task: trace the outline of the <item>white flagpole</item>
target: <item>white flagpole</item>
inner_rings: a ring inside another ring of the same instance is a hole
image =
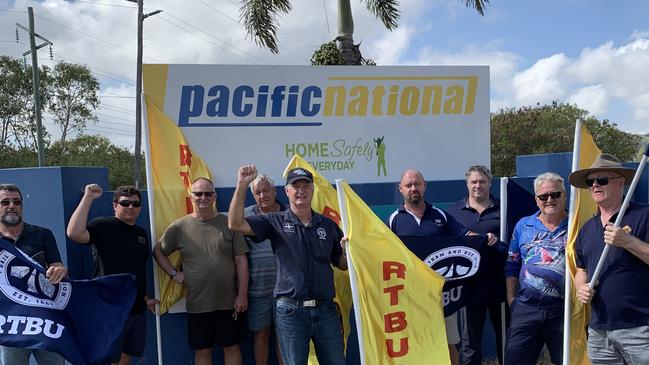
[[[360,314],[360,304],[358,294],[357,278],[351,257],[348,245],[345,246],[352,296],[354,308],[354,316],[356,324],[360,358],[361,365],[365,365],[365,357],[364,342],[362,330],[362,322]],[[347,206],[343,190],[343,179],[336,179],[336,187],[339,205],[342,227],[345,237],[348,233]]]
[[[649,143],[646,148],[643,156],[636,171],[635,175],[629,188],[626,195],[614,224],[614,227],[619,227],[630,202],[633,194],[642,174],[644,167],[649,156]],[[605,260],[610,249],[610,245],[606,244],[604,248],[592,277],[588,285],[592,289],[596,284],[600,274]]]
[[[563,344],[563,365],[570,365],[570,341],[571,329],[570,325],[571,313],[571,293],[572,279],[570,273],[569,263],[567,253],[565,259],[564,288],[564,321]],[[579,157],[581,138],[581,133],[582,119],[577,119],[575,127],[573,146],[572,166],[571,171],[579,170]],[[576,213],[576,204],[578,196],[578,189],[571,185],[570,192],[569,214],[568,223],[568,232],[572,231],[573,220]]]
[[[499,232],[501,241],[509,244],[508,231],[507,233],[508,221],[507,213],[508,203],[507,187],[508,181],[507,176],[500,179],[500,232]],[[501,352],[504,365],[505,359],[506,328],[506,304],[504,301],[501,305]]]
[[[145,153],[145,160],[147,188],[147,194],[150,226],[150,241],[152,245],[151,250],[157,241],[155,230],[155,216],[154,203],[153,180],[151,153],[151,149],[149,136],[148,119],[148,111],[146,107],[145,94],[141,94],[143,108],[142,109],[145,123],[143,123],[145,135],[144,141]],[[161,338],[161,329],[159,305],[156,305],[155,321],[156,329],[156,340],[158,361],[158,365],[163,365]],[[160,293],[158,271],[154,260],[152,258],[153,266],[154,294],[156,299],[160,299]]]

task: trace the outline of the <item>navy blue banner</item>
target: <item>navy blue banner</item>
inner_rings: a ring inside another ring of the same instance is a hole
[[[111,354],[128,316],[136,295],[134,278],[131,274],[113,275],[91,280],[65,280],[57,285],[50,284],[45,275],[45,270],[30,258],[5,240],[0,239],[0,344],[13,347],[47,350],[61,354],[66,360],[75,365],[97,364],[104,363]]]
[[[498,245],[488,246],[486,236],[435,236],[431,237],[421,236],[399,236],[403,243],[418,257],[439,274],[444,277],[446,281],[443,290],[443,301],[445,317],[467,305],[481,303],[486,297],[486,292],[489,288],[488,280],[497,277],[498,264],[504,254],[503,250]]]
[[[504,242],[509,243],[516,224],[522,218],[530,215],[539,210],[538,206],[536,204],[535,196],[514,181],[508,179],[506,192],[507,194],[507,231],[505,236],[501,238]]]

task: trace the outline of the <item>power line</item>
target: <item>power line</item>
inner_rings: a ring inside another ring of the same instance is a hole
[[[129,53],[134,54],[135,52],[115,43],[108,41],[97,36],[94,36],[88,33],[84,32],[78,30],[50,19],[42,16],[35,16],[37,17],[57,25],[69,31],[74,32],[80,34],[84,36],[100,42],[105,43],[117,48]],[[164,61],[157,59],[153,57],[147,56],[147,58],[160,63],[165,63]]]
[[[73,0],[75,1],[68,0],[64,0],[65,2],[72,3],[84,3],[97,5],[106,6],[116,7],[133,9],[137,9],[137,7],[135,6],[122,5],[105,3],[93,1],[81,0]]]
[[[178,21],[179,21],[196,30],[212,38],[222,42],[244,54],[249,56],[253,58],[262,63],[266,63],[264,60],[237,47],[203,30],[180,18],[179,18],[168,12],[163,13],[163,15],[167,15],[173,18]],[[200,36],[190,31],[190,33],[196,36]]]
[[[191,34],[212,45],[220,49],[233,55],[241,58],[249,62],[255,61],[251,59],[239,54],[232,51],[226,48],[221,45],[216,43],[209,39],[186,28],[181,25],[177,24],[166,18],[163,15],[160,19],[174,26]]]

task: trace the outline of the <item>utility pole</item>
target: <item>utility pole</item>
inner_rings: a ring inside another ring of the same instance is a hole
[[[160,13],[163,10],[158,10],[145,14],[143,12],[143,0],[126,0],[128,1],[137,3],[138,10],[137,35],[137,45],[136,90],[136,121],[134,161],[134,186],[139,189],[139,183],[141,166],[140,161],[141,152],[142,108],[142,75],[143,53],[143,20],[150,16]]]
[[[45,160],[43,146],[43,136],[41,114],[40,85],[38,64],[37,55],[37,50],[48,45],[53,45],[53,43],[39,35],[35,33],[33,8],[28,6],[29,28],[26,28],[18,23],[16,25],[30,34],[30,50],[23,53],[23,57],[24,57],[31,53],[32,62],[33,84],[34,111],[37,129],[37,141],[38,161],[39,167],[43,167],[45,164]],[[45,42],[37,46],[36,45],[36,37],[37,37]]]

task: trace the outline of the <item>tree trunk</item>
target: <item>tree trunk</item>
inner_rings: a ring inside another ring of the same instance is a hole
[[[350,0],[338,0],[338,30],[339,34],[336,40],[340,43],[341,51],[343,57],[345,61],[346,65],[361,65],[361,54],[358,45],[354,45],[353,40],[353,33],[354,27],[351,9]]]

